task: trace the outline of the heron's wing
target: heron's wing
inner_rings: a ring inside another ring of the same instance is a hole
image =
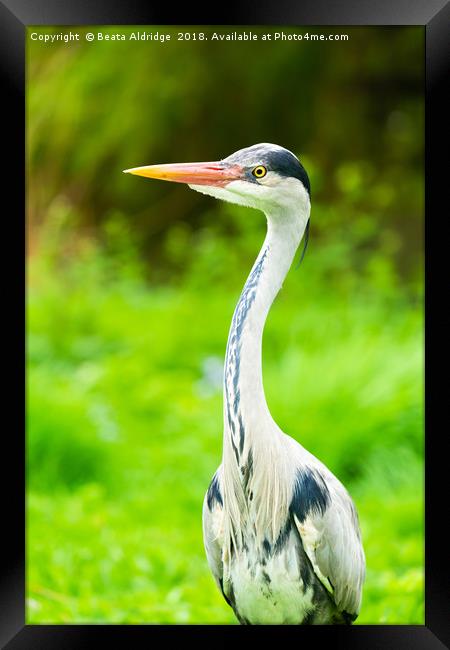
[[[365,575],[365,559],[362,545],[357,513],[350,496],[339,481],[332,475],[322,482],[327,492],[323,507],[312,507],[308,512],[294,511],[294,518],[301,537],[304,548],[318,577],[330,593],[339,611],[348,615],[351,619],[355,619],[360,610],[363,583]],[[323,477],[317,472],[318,480]]]
[[[221,488],[220,483],[220,467],[213,478],[204,499],[202,521],[203,519],[203,533],[205,550],[209,566],[219,588],[223,592],[223,574],[222,551],[222,535],[223,505]]]

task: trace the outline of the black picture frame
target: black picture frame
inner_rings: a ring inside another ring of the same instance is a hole
[[[3,0],[0,4],[0,61],[3,87],[2,100],[4,110],[2,156],[6,165],[2,197],[11,207],[2,211],[7,234],[4,239],[4,252],[10,253],[3,275],[4,298],[10,299],[10,306],[5,306],[3,322],[6,326],[3,349],[11,352],[9,368],[4,372],[6,383],[5,416],[12,415],[3,432],[3,523],[0,594],[0,645],[11,650],[22,648],[74,648],[138,646],[177,636],[185,643],[192,641],[225,646],[261,634],[261,629],[237,626],[151,625],[25,625],[25,417],[24,364],[25,224],[25,118],[24,98],[25,76],[25,30],[28,25],[139,24],[234,25],[379,25],[419,25],[424,27],[426,38],[426,151],[425,168],[426,202],[425,240],[426,244],[426,387],[425,486],[426,490],[425,625],[385,625],[338,627],[265,627],[263,634],[267,643],[286,643],[295,633],[294,643],[313,644],[330,642],[333,648],[396,649],[442,649],[450,644],[449,617],[448,547],[446,529],[448,491],[446,446],[448,425],[442,408],[448,401],[445,378],[435,380],[429,371],[433,355],[442,366],[447,321],[438,312],[439,305],[446,301],[438,285],[440,279],[448,277],[444,247],[447,238],[440,236],[448,218],[448,147],[444,138],[448,133],[448,108],[445,91],[448,85],[450,6],[446,0],[316,0],[264,2],[229,2],[214,9],[224,11],[221,16],[189,3],[177,8],[143,0],[95,0]],[[436,343],[441,333],[443,345]]]

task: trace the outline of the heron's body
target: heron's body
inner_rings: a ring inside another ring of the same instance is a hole
[[[310,211],[309,180],[299,161],[291,152],[275,145],[257,145],[242,150],[220,162],[143,168],[134,171],[143,175],[187,182],[194,189],[216,197],[263,210],[267,218],[267,236],[243,289],[232,319],[226,351],[224,374],[224,419],[223,458],[206,494],[203,507],[203,529],[207,558],[216,582],[242,624],[318,624],[351,623],[359,612],[365,565],[356,510],[348,493],[336,477],[317,459],[296,441],[283,433],[271,417],[264,395],[262,376],[262,337],[266,317],[290,267],[296,251],[308,228]]]
[[[221,466],[215,476],[214,487],[209,489],[205,498],[203,515],[205,543],[209,562],[221,590],[241,623],[248,624],[314,624],[347,623],[355,617],[345,612],[340,613],[327,589],[316,576],[312,564],[305,551],[300,531],[306,536],[306,529],[301,526],[293,513],[289,513],[277,538],[271,541],[266,537],[261,541],[258,537],[254,525],[257,515],[256,508],[249,507],[248,522],[242,529],[244,542],[240,545],[236,545],[231,554],[227,554],[223,535],[224,515],[220,491],[223,486],[220,479],[222,472]]]

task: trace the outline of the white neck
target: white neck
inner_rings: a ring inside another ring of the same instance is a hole
[[[264,393],[262,373],[262,340],[264,325],[271,306],[283,283],[304,233],[309,216],[310,207],[309,202],[302,208],[298,208],[291,214],[273,212],[267,215],[268,228],[265,240],[244,287],[233,316],[227,345],[224,374],[224,452],[223,457],[224,469],[236,474],[238,466],[243,474],[250,455],[262,444],[265,450],[277,438],[278,430],[269,412]]]

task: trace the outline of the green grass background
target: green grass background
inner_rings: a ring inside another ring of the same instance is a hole
[[[420,30],[352,30],[353,40],[348,45],[324,44],[320,52],[290,44],[265,52],[175,43],[154,57],[142,56],[144,44],[56,45],[28,44],[28,93],[27,502],[27,623],[113,622],[118,623],[237,623],[210,576],[203,548],[200,519],[203,496],[221,457],[222,431],[221,373],[229,324],[237,298],[264,237],[264,215],[198,195],[183,187],[123,176],[120,169],[147,163],[216,158],[256,141],[304,143],[303,161],[312,178],[313,196],[310,246],[300,269],[290,272],[267,320],[263,352],[264,384],[270,411],[281,427],[321,459],[346,484],[358,507],[367,561],[367,575],[359,623],[423,623],[423,448],[422,165],[421,34]],[[298,70],[303,86],[282,81]],[[281,116],[273,119],[273,96]],[[179,60],[190,61],[180,74]],[[241,65],[244,55],[255,67]]]

